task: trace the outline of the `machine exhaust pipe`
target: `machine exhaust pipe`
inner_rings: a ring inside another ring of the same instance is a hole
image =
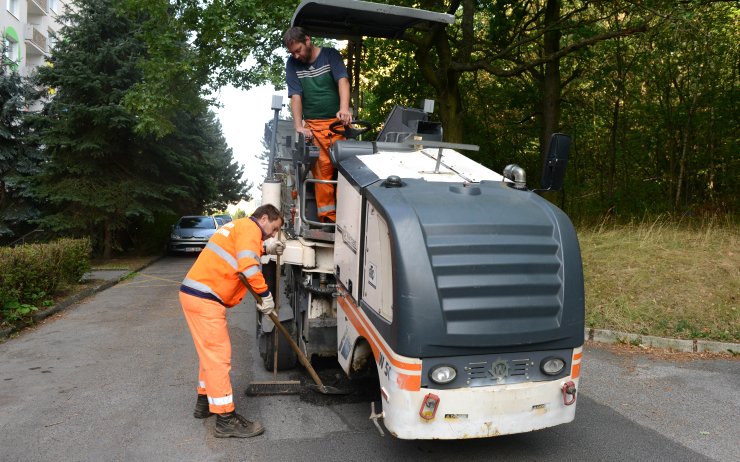
[[[514,183],[509,185],[514,188],[520,190],[526,190],[526,173],[523,168],[516,164],[509,164],[504,168],[503,175],[505,179],[511,180]]]

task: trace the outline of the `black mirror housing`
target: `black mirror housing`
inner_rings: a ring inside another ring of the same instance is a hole
[[[558,191],[562,189],[571,143],[571,137],[561,133],[554,133],[551,138],[546,156],[544,160],[541,184],[542,189],[537,191]]]

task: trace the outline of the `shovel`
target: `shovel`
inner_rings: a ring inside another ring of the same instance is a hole
[[[271,312],[268,316],[276,327],[285,338],[301,363],[306,369],[315,383],[309,386],[310,389],[325,395],[345,395],[351,393],[350,391],[342,390],[326,385],[325,386],[305,355],[292,338],[290,334],[287,330],[281,323],[275,314]],[[242,283],[244,284],[255,299],[257,303],[261,303],[263,299],[252,289],[245,276],[240,272],[236,273]]]

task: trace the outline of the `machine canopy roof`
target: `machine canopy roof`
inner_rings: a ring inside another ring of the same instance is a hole
[[[291,22],[291,26],[301,26],[307,31],[308,35],[342,40],[363,37],[400,38],[406,29],[426,23],[452,24],[455,20],[453,15],[405,7],[387,5],[355,0],[303,0],[297,8]]]

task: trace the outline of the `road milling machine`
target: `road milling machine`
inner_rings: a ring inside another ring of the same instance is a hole
[[[443,142],[441,125],[429,119],[433,103],[426,101],[424,109],[395,106],[374,141],[355,139],[370,127],[363,123],[333,129],[348,136],[332,144],[331,157],[336,170],[337,221],[329,225],[318,222],[309,167],[318,157],[318,149],[300,137],[283,139],[272,129],[273,147],[263,192],[263,203],[273,203],[284,212],[286,249],[280,259],[282,282],[279,318],[308,357],[334,356],[347,376],[377,372],[381,407],[372,412],[392,435],[404,439],[454,439],[488,437],[532,431],[574,420],[584,337],[584,286],[579,246],[573,224],[561,210],[527,187],[524,170],[509,164],[501,175],[461,154],[479,147]],[[364,36],[398,38],[407,28],[455,21],[452,15],[358,1],[304,0],[297,8],[291,24],[303,26],[311,36],[350,40],[350,52]],[[558,133],[551,140],[541,182],[544,190],[560,189],[571,139]],[[268,319],[258,319],[259,348],[267,368],[272,370],[275,328]],[[286,343],[278,346],[278,366],[282,369],[294,366],[297,360]],[[275,129],[282,100],[274,97]],[[356,89],[358,65],[352,77]]]

